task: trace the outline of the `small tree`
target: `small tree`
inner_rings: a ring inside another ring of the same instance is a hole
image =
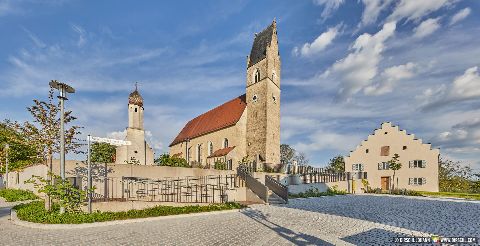
[[[300,152],[293,158],[297,161],[297,165],[301,166],[305,166],[309,164],[309,161],[305,154],[306,153]]]
[[[332,171],[335,172],[344,172],[345,170],[345,166],[344,157],[340,155],[339,155],[331,159],[330,160],[329,164],[327,168],[327,169]]]
[[[110,144],[106,143],[99,143],[97,142],[92,144],[91,149],[91,161],[97,163],[112,163],[114,160],[115,155],[116,151],[116,147]]]
[[[282,165],[286,165],[291,164],[296,154],[296,151],[290,145],[286,144],[281,144],[280,147],[280,160]]]
[[[397,172],[402,166],[401,162],[399,161],[399,157],[401,157],[397,154],[394,154],[394,155],[391,160],[388,161],[389,169],[393,170],[393,174],[392,191],[394,188],[396,170]]]
[[[28,180],[24,182],[34,184],[34,188],[36,188],[38,193],[43,193],[54,201],[59,203],[61,207],[65,207],[65,212],[69,213],[80,212],[81,210],[81,206],[85,204],[86,195],[88,191],[84,191],[74,186],[67,180],[62,180],[61,177],[50,172],[47,179],[39,176],[33,176]],[[94,187],[90,190],[93,191]]]

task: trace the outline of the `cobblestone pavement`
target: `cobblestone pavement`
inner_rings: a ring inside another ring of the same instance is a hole
[[[180,218],[83,229],[47,230],[26,228],[12,224],[9,220],[9,209],[5,203],[0,205],[0,223],[0,245],[160,245],[332,245],[392,245],[392,237],[404,235],[427,236],[435,234],[443,236],[473,236],[480,237],[480,203],[456,202],[427,199],[414,199],[399,197],[356,195],[341,196],[291,200],[289,204],[280,206],[255,205],[248,209],[237,212]]]

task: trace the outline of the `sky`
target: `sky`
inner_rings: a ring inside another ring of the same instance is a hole
[[[440,149],[442,157],[468,164],[480,171],[480,44],[480,0],[450,0],[413,1],[405,0],[312,0],[293,1],[283,0],[259,1],[150,1],[0,0],[0,118],[23,121],[32,119],[26,110],[34,98],[46,99],[49,81],[55,79],[72,85],[77,92],[69,96],[66,106],[78,117],[77,124],[83,126],[82,139],[88,134],[97,136],[122,138],[127,124],[127,110],[128,96],[137,81],[144,100],[146,136],[158,155],[169,151],[167,147],[188,120],[244,93],[246,80],[246,57],[250,51],[254,36],[276,19],[282,64],[281,85],[281,141],[306,154],[312,165],[323,166],[335,155],[346,155],[386,120]],[[84,157],[68,156],[79,159]]]

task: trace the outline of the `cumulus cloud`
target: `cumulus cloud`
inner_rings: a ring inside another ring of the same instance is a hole
[[[365,8],[362,15],[362,20],[361,25],[366,25],[374,23],[377,19],[380,13],[390,5],[393,1],[394,0],[362,0],[362,1],[365,6]]]
[[[480,118],[472,118],[454,125],[447,131],[442,132],[433,138],[433,141],[442,148],[452,150],[455,152],[475,152],[480,153]]]
[[[401,2],[397,4],[391,15],[387,18],[390,20],[399,21],[405,18],[409,21],[418,21],[423,17],[433,12],[438,10],[443,7],[454,4],[457,1],[453,0],[445,0],[423,1],[401,0]]]
[[[474,66],[466,70],[463,75],[461,75],[455,78],[450,86],[444,84],[434,89],[430,88],[426,89],[420,97],[424,101],[423,106],[423,110],[435,108],[446,105],[445,104],[449,103],[463,101],[472,99],[476,99],[480,98],[480,76],[478,70],[478,66]]]
[[[422,22],[421,23],[421,24],[414,29],[414,33],[413,37],[420,39],[430,35],[440,28],[440,26],[439,22],[440,18],[430,18]]]
[[[314,2],[316,5],[325,6],[321,15],[322,19],[326,19],[332,15],[345,1],[343,0],[314,0]]]
[[[330,28],[325,32],[321,34],[311,43],[305,43],[301,48],[295,47],[293,50],[294,55],[300,55],[305,57],[317,54],[322,51],[329,45],[332,43],[332,42],[336,37],[338,33],[338,27],[334,27]]]
[[[418,65],[414,63],[410,62],[403,65],[394,66],[387,68],[382,72],[381,77],[379,82],[373,85],[369,86],[364,89],[364,93],[367,95],[380,95],[392,92],[396,82],[401,80],[406,79],[412,78],[415,74],[417,66]]]
[[[348,100],[350,97],[371,84],[372,80],[378,73],[378,65],[382,58],[382,53],[385,48],[384,44],[387,39],[393,36],[396,28],[396,22],[390,22],[385,24],[380,31],[373,35],[366,33],[359,36],[354,43],[351,48],[353,51],[346,57],[338,61],[322,75],[325,77],[334,77],[339,79],[341,83],[338,93],[338,100]]]
[[[107,134],[107,137],[110,138],[120,140],[125,140],[127,133],[127,131],[125,130],[121,131],[114,131]]]
[[[453,25],[469,16],[471,12],[471,9],[467,7],[459,11],[453,16],[452,17],[450,21],[449,25]]]

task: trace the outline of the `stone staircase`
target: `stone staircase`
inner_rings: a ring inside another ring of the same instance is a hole
[[[269,196],[268,197],[268,204],[286,204],[287,202],[285,201],[280,197],[270,190],[268,192]]]

